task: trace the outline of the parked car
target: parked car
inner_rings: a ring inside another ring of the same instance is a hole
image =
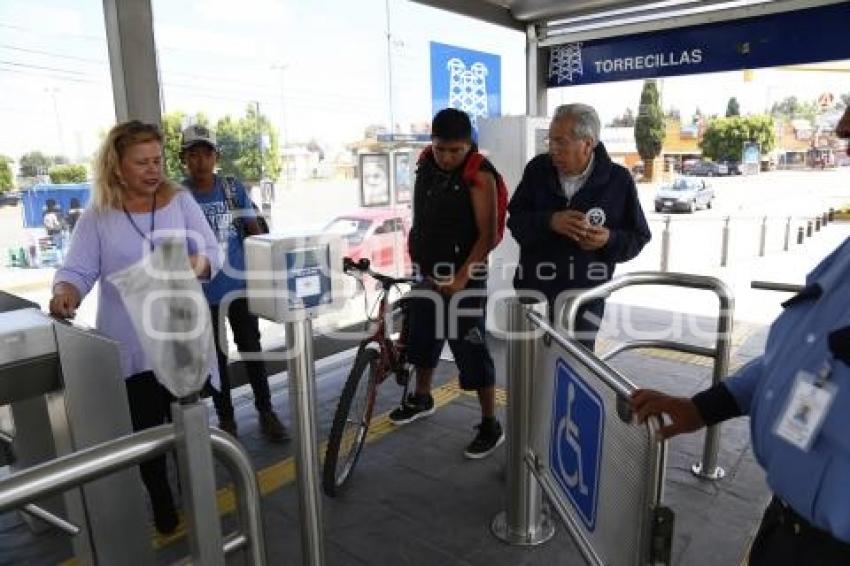
[[[325,226],[325,232],[340,234],[344,240],[343,254],[354,259],[369,258],[374,271],[390,273],[404,273],[410,269],[410,260],[407,250],[407,239],[411,224],[410,211],[387,208],[363,208],[337,217]]]
[[[742,173],[739,162],[731,160],[719,162],[719,165],[726,167],[726,175],[741,175]]]
[[[688,174],[695,176],[705,176],[709,177],[725,175],[728,173],[728,169],[726,165],[721,163],[717,163],[712,161],[700,161],[691,168],[690,169]]]
[[[13,191],[9,191],[5,192],[0,192],[0,206],[15,206],[19,204],[21,198],[20,193]]]
[[[661,186],[658,190],[655,197],[655,212],[661,212],[666,210],[692,212],[700,208],[712,209],[714,197],[714,190],[705,180],[680,177],[671,183]]]

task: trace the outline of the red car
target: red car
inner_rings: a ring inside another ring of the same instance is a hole
[[[325,227],[325,231],[340,234],[345,242],[344,254],[354,259],[369,258],[372,268],[376,271],[399,275],[410,271],[410,259],[407,250],[407,240],[411,224],[410,209],[376,208],[362,208],[355,211],[338,216]]]

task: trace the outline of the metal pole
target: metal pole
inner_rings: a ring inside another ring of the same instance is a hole
[[[783,250],[788,252],[789,248],[791,229],[791,217],[789,216],[786,220],[786,224],[784,240]]]
[[[801,225],[798,228],[797,240],[797,244],[799,245],[803,244],[804,238],[804,229]]]
[[[296,475],[299,499],[301,543],[302,547],[302,563],[311,566],[324,566],[324,546],[323,542],[321,497],[318,480],[319,466],[315,412],[315,384],[311,319],[307,317],[305,312],[303,319],[285,322],[285,337],[287,349],[291,354],[288,364],[290,405],[294,423],[296,444],[295,449]]]
[[[835,214],[834,208],[830,207],[828,213],[828,218],[829,222],[833,222],[834,220],[834,212]]]
[[[533,380],[537,342],[534,336],[535,327],[526,316],[530,309],[542,309],[545,317],[545,303],[538,303],[533,306],[523,304],[519,299],[506,299],[507,325],[509,336],[506,358],[507,382],[507,509],[497,514],[491,522],[490,528],[495,537],[508,544],[520,546],[531,546],[544,543],[554,535],[555,527],[548,513],[543,511],[542,495],[540,488],[525,462],[531,431]]]
[[[722,231],[721,254],[721,259],[720,264],[722,268],[728,265],[729,238],[730,236],[730,217],[727,215],[724,219],[724,226]]]
[[[759,256],[762,257],[765,255],[766,238],[767,224],[767,218],[768,217],[764,216],[762,222],[760,232],[759,252]]]
[[[715,349],[715,359],[712,378],[712,385],[718,384],[728,375],[731,347],[731,338],[733,326],[734,304],[734,298],[730,289],[722,282],[718,282],[716,289],[720,305],[717,327],[717,337]],[[717,464],[717,458],[720,442],[720,424],[706,428],[702,461],[692,465],[692,472],[699,477],[709,480],[719,480],[725,476],[725,470]]]
[[[240,443],[227,434],[214,429],[211,433],[211,441],[213,450],[228,470],[235,487],[235,491],[238,495],[237,500],[238,523],[242,529],[243,533],[247,533],[250,559],[245,562],[254,566],[265,566],[266,560],[262,514],[260,506],[261,496],[254,469],[251,460]],[[224,541],[225,553],[229,552],[228,541]]]
[[[260,106],[259,101],[255,101],[255,106],[256,112],[255,116],[256,120],[257,141],[259,156],[258,162],[259,164],[259,179],[260,185],[262,188],[262,181],[264,177],[263,150],[262,135],[260,119]]]
[[[811,220],[807,220],[806,235],[806,237],[811,237],[813,234],[813,224]]]
[[[826,212],[825,211],[822,215],[821,225],[825,227],[828,223],[828,213]]]
[[[172,413],[176,436],[176,451],[186,515],[190,553],[193,563],[214,566],[225,566],[225,561],[219,516],[216,504],[216,486],[206,404],[197,402],[197,396],[193,396],[194,402],[182,402],[172,404]]]
[[[671,219],[668,214],[665,218],[665,226],[662,233],[661,254],[661,259],[660,272],[667,272],[669,265],[670,237],[670,223]]]
[[[821,220],[820,216],[817,216],[815,219],[815,232],[819,232],[821,228]]]

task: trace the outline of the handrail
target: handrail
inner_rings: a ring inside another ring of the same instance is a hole
[[[772,282],[756,280],[751,281],[751,288],[759,290],[767,290],[785,292],[798,293],[803,290],[804,286],[802,285],[777,282]]]
[[[23,506],[33,500],[65,491],[71,488],[100,478],[122,469],[131,467],[171,449],[176,441],[175,425],[166,424],[114,439],[25,469],[0,481],[0,513]],[[210,429],[212,448],[220,456],[233,477],[238,492],[239,514],[249,534],[237,533],[228,537],[225,543],[225,550],[230,551],[250,545],[251,563],[260,566],[266,563],[263,540],[262,519],[259,506],[251,503],[259,501],[259,490],[250,461],[242,448],[231,437],[216,429]]]
[[[695,345],[666,340],[638,340],[632,342],[621,344],[609,351],[599,356],[603,361],[607,361],[623,351],[646,348],[660,348],[709,357],[714,357],[716,353],[714,349]]]
[[[715,347],[712,351],[688,344],[681,344],[673,349],[684,351],[681,347],[692,348],[694,353],[714,358],[712,385],[719,384],[726,376],[729,369],[734,303],[732,290],[721,280],[714,277],[682,273],[633,272],[612,279],[598,286],[576,293],[562,308],[555,320],[560,322],[570,336],[575,336],[575,327],[580,307],[591,300],[608,298],[614,291],[627,287],[639,285],[664,285],[714,291],[719,301],[719,313],[717,325],[717,338]],[[692,465],[692,473],[705,479],[715,480],[723,477],[726,473],[717,463],[717,455],[719,448],[720,425],[714,425],[707,428],[704,445],[702,461]],[[609,359],[616,353],[641,346],[636,345],[622,347],[606,355],[604,359]],[[671,343],[666,343],[663,347],[671,348]]]
[[[77,536],[81,531],[80,527],[64,518],[58,516],[50,512],[45,509],[34,504],[26,504],[20,509],[25,513],[63,532],[69,536]]]
[[[549,323],[545,316],[533,311],[529,311],[526,316],[539,327],[555,342],[574,356],[597,376],[604,384],[610,388],[622,399],[628,400],[633,392],[638,389],[636,385],[610,367],[599,363],[597,359],[590,355],[586,349],[578,343],[564,337]]]

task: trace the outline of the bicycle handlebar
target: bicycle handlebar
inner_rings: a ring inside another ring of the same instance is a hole
[[[408,277],[396,278],[373,271],[370,266],[370,260],[367,258],[362,258],[356,262],[351,257],[343,257],[343,271],[348,273],[353,271],[368,275],[381,283],[384,288],[388,288],[394,285],[404,283],[418,283],[420,279]]]

